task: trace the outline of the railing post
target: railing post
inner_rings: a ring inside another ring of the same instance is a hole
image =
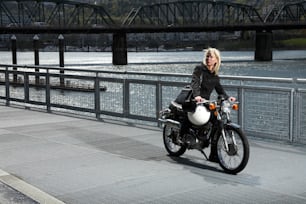
[[[302,117],[306,117],[302,110],[304,110],[303,107],[303,100],[302,93],[305,93],[306,93],[306,90],[303,91],[298,89],[299,88],[295,88],[296,92],[295,93],[295,102],[294,109],[295,107],[294,113],[295,115],[293,123],[294,127],[294,129],[293,142],[294,140],[298,141],[299,137],[300,137],[304,134],[305,136],[305,132],[301,129],[303,129],[301,125],[304,118]]]
[[[126,79],[124,79],[123,86],[124,86],[123,93],[123,113],[124,117],[128,117],[128,115],[130,114],[129,101],[129,97],[130,99],[129,95],[130,93],[129,88],[130,84],[128,80]]]
[[[17,39],[15,35],[14,34],[11,38],[11,42],[12,56],[12,63],[13,65],[17,65]],[[17,83],[17,75],[15,72],[13,75],[13,82],[16,83]],[[16,71],[17,71],[17,67],[13,67],[13,70]]]
[[[9,74],[8,67],[6,67],[5,78],[6,94],[6,106],[9,106],[10,104],[10,89]]]
[[[293,142],[293,133],[294,117],[294,109],[295,105],[294,102],[295,91],[294,87],[291,91],[290,96],[290,114],[289,118],[290,116],[289,123],[290,123],[289,126],[289,138],[290,142]]]
[[[240,102],[239,106],[238,117],[238,124],[242,127],[240,128],[244,129],[244,105],[245,107],[244,102],[244,89],[240,87],[238,90],[238,101]]]
[[[39,39],[38,35],[35,35],[33,38],[34,55],[34,62],[35,66],[38,66],[39,64]],[[35,84],[39,84],[39,68],[35,68]]]
[[[49,69],[47,69],[46,72],[46,102],[47,112],[51,112],[50,92],[50,76]]]
[[[160,82],[160,80],[158,80],[158,82],[156,86],[156,98],[157,96],[156,101],[156,114],[157,122],[157,126],[160,127],[161,123],[158,121],[159,115],[160,110],[161,112],[162,106],[162,86]]]
[[[100,119],[100,81],[98,77],[98,71],[96,74],[95,82],[94,87],[95,85],[95,108],[96,118],[99,119]]]
[[[27,105],[29,102],[29,76],[26,71],[25,73],[24,71],[24,101],[25,105]],[[27,109],[27,106],[25,106],[26,107]]]
[[[61,67],[60,71],[60,86],[64,86],[64,79],[63,75],[64,73],[64,69],[62,67],[64,67],[64,39],[63,35],[59,35],[58,39],[59,41],[59,66]]]

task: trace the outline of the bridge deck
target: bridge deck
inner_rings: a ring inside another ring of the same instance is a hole
[[[107,121],[102,122],[98,121],[16,108],[0,105],[0,168],[4,171],[0,171],[0,190],[4,189],[3,185],[15,187],[22,193],[33,199],[27,203],[36,203],[32,200],[42,203],[92,203],[226,203],[306,203],[306,152],[305,147],[300,147],[265,141],[251,140],[251,149],[250,162],[244,171],[237,175],[227,175],[216,164],[203,160],[201,154],[195,151],[188,152],[184,157],[175,159],[167,156],[162,144],[161,133],[159,129],[129,126],[117,122]],[[7,193],[1,190],[0,199],[5,200],[17,199],[17,193]]]

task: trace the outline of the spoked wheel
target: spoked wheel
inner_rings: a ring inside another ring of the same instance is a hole
[[[228,145],[228,150],[226,149],[225,142],[222,135],[219,136],[217,144],[217,152],[220,166],[224,169],[225,172],[232,174],[236,174],[243,170],[247,164],[249,159],[249,144],[247,139],[244,133],[239,129],[229,126],[228,125],[225,129],[225,137],[227,141],[226,141]]]
[[[166,149],[170,156],[180,156],[185,153],[186,149],[186,146],[179,144],[178,139],[178,130],[176,130],[168,125],[165,125],[164,128],[163,133],[163,137],[164,145]]]

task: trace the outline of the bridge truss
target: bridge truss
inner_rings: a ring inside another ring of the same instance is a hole
[[[123,22],[114,22],[110,16],[102,6],[68,0],[0,0],[0,33],[59,33],[63,34],[68,33],[115,33],[119,32],[134,33],[146,32],[150,33],[155,32],[190,32],[252,30],[302,29],[306,29],[306,0],[296,3],[285,4],[281,9],[273,9],[267,17],[262,18],[254,7],[247,5],[227,2],[216,0],[179,0],[166,3],[147,5],[134,9],[125,17]]]
[[[269,14],[265,20],[266,23],[270,23],[274,24],[279,23],[296,23],[294,24],[305,23],[306,21],[306,1],[303,1],[295,3],[290,3],[286,4],[283,6],[278,10],[275,10]]]
[[[251,6],[220,1],[206,1],[197,0],[193,1],[180,1],[143,6],[137,9],[133,9],[126,18],[122,24],[128,26],[146,25],[151,26],[165,26],[206,25],[226,25],[249,24],[263,23],[263,21],[256,9]]]
[[[93,5],[85,3],[79,3],[74,1],[62,0],[0,0],[0,26],[21,26],[19,27],[35,25],[38,26],[68,26],[105,25],[113,25],[114,22],[108,13],[104,9],[102,6]]]

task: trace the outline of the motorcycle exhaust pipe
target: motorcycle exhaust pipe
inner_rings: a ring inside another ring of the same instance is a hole
[[[177,121],[170,119],[160,119],[158,120],[168,126],[179,129],[181,128],[181,123]]]

